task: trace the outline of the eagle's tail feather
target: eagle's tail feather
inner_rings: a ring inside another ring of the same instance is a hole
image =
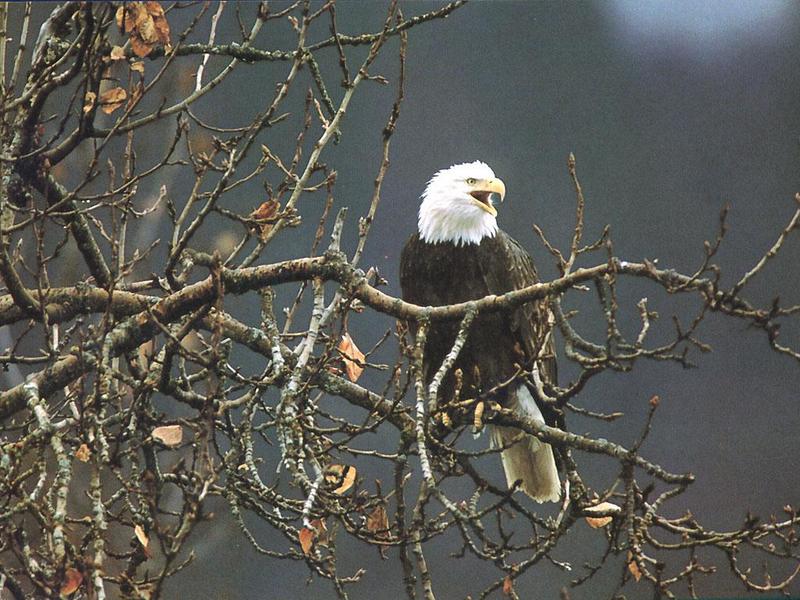
[[[552,447],[531,435],[524,435],[520,439],[520,429],[492,425],[490,430],[492,443],[496,447],[503,447],[518,439],[516,443],[502,451],[501,456],[508,486],[511,487],[517,480],[521,480],[520,489],[537,502],[560,501],[561,487]],[[516,391],[516,400],[512,410],[541,424],[545,422],[542,414],[526,385],[521,384]]]

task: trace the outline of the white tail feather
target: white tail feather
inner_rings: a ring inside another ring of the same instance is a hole
[[[520,489],[537,502],[560,501],[561,487],[552,447],[531,435],[525,435],[515,443],[501,452],[501,457],[508,486],[511,487],[517,480],[521,480]],[[516,391],[516,401],[511,407],[519,416],[524,416],[540,424],[546,424],[540,410],[527,387],[522,383]],[[513,440],[520,437],[520,429],[496,425],[490,425],[491,440],[494,447],[508,446]]]

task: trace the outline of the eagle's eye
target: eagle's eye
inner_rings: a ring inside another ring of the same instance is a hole
[[[473,185],[476,183],[476,179],[474,178],[468,178],[465,182],[469,185]]]

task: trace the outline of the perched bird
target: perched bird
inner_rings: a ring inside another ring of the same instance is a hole
[[[404,300],[420,305],[433,306],[463,302],[526,287],[538,281],[531,256],[513,239],[498,228],[494,200],[505,196],[505,185],[484,162],[471,162],[453,166],[435,173],[422,195],[418,218],[418,230],[406,243],[401,255],[400,280]],[[514,374],[536,370],[545,384],[555,384],[556,370],[552,338],[546,336],[548,308],[544,302],[531,302],[509,311],[480,314],[475,320],[453,369],[440,388],[440,401],[445,404],[456,394],[455,371],[460,373],[460,399],[491,395],[489,399],[537,422],[560,426],[561,418],[552,406],[537,402],[537,387],[533,378],[514,378]],[[489,425],[492,445],[502,448],[501,458],[509,488],[518,481],[521,490],[538,502],[559,501],[560,482],[552,446],[514,428]],[[431,324],[424,350],[424,379],[429,383],[454,343],[459,327],[458,321],[438,321]]]

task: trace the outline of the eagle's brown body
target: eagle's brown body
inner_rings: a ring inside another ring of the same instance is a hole
[[[518,243],[501,231],[494,236],[485,238],[478,244],[457,245],[449,242],[428,244],[416,234],[407,241],[401,256],[400,281],[404,300],[423,306],[445,305],[477,299],[493,294],[498,295],[537,283],[537,275],[531,258]],[[555,383],[555,361],[550,340],[543,351],[548,309],[542,302],[530,302],[511,311],[482,314],[475,319],[454,368],[444,381],[441,390],[441,399],[446,401],[452,397],[454,389],[453,370],[460,369],[463,374],[462,398],[474,397],[489,390],[512,377],[520,366],[529,371],[536,362],[544,382]],[[510,485],[516,478],[523,479],[522,488],[536,499],[553,499],[552,483],[545,494],[526,488],[526,478],[532,488],[536,486],[532,479],[542,475],[534,457],[544,447],[552,460],[551,448],[532,438],[503,453],[503,460]],[[459,326],[458,320],[433,322],[427,337],[424,364],[426,381],[430,381],[453,345]],[[528,416],[532,416],[530,403],[536,397],[520,387],[509,386],[496,395],[495,400]],[[520,434],[517,430],[498,427],[491,433],[495,444],[506,444]],[[558,426],[560,420],[552,409],[537,403],[546,423]],[[539,473],[525,473],[538,467]]]

